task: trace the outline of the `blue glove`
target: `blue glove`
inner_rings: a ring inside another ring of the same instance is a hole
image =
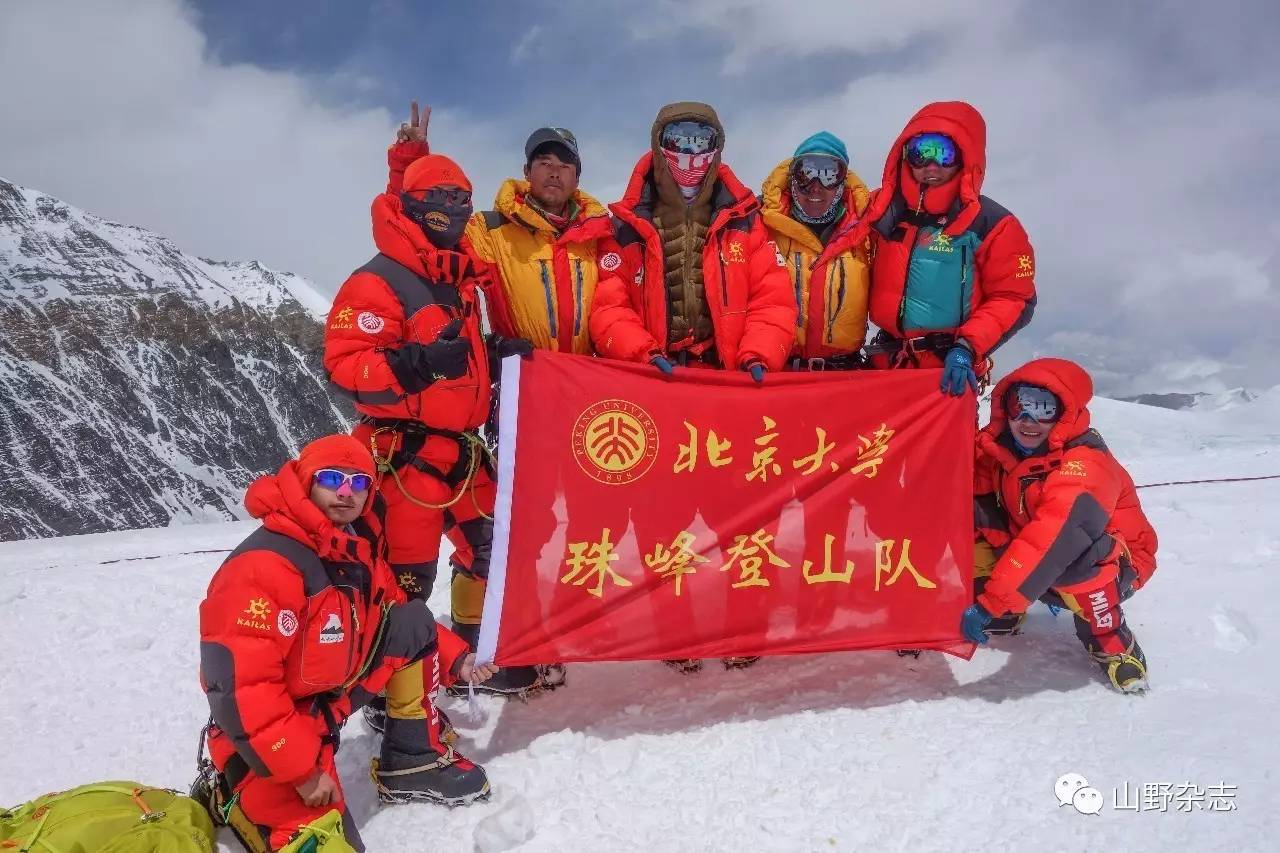
[[[1064,608],[1054,604],[1048,602],[1044,602],[1051,613],[1052,616],[1056,617]]]
[[[962,632],[966,638],[980,645],[987,643],[988,639],[984,629],[992,619],[992,615],[980,604],[974,603],[963,612],[961,624]]]
[[[958,345],[952,347],[948,352],[945,359],[944,370],[940,385],[940,390],[953,396],[963,395],[966,383],[976,394],[977,388],[977,381],[976,374],[973,368],[973,356],[967,348]]]
[[[766,369],[763,364],[756,362],[743,367],[750,373],[753,380],[758,384],[763,384]]]
[[[651,364],[659,369],[664,374],[669,375],[673,375],[674,371],[674,367],[669,360],[662,356],[655,356],[650,361]]]

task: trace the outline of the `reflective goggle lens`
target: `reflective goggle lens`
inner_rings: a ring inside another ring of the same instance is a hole
[[[835,157],[820,155],[806,155],[793,159],[792,170],[792,177],[801,188],[806,188],[816,180],[824,187],[831,188],[838,186],[844,182],[847,170],[844,163]]]
[[[699,154],[715,149],[718,142],[718,134],[715,128],[705,123],[693,121],[680,121],[667,124],[662,130],[660,139],[662,147],[669,151],[686,154]]]
[[[944,134],[932,133],[923,133],[915,136],[907,142],[904,151],[906,159],[912,167],[919,168],[932,163],[945,167],[956,165],[958,161],[958,150],[953,140]]]
[[[453,206],[458,207],[469,206],[472,201],[472,193],[461,188],[447,187],[434,187],[423,191],[417,200],[426,203],[442,206]]]
[[[1048,390],[1037,386],[1021,385],[1010,391],[1008,402],[1009,415],[1012,420],[1028,418],[1040,423],[1048,423],[1056,421],[1061,413],[1058,398]]]
[[[334,469],[323,469],[315,472],[314,479],[317,484],[326,489],[336,491],[345,483],[349,481],[353,492],[358,493],[367,491],[372,485],[372,476],[361,473],[348,474]]]

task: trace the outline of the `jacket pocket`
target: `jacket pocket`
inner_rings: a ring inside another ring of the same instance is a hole
[[[305,626],[306,634],[301,647],[299,666],[300,679],[305,685],[321,690],[342,686],[353,666],[358,646],[358,626],[356,622],[353,599],[336,587],[329,587],[308,599]]]

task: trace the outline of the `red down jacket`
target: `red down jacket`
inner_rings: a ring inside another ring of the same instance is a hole
[[[980,194],[986,168],[986,124],[978,110],[965,102],[942,102],[926,105],[913,116],[889,150],[880,187],[874,194],[860,224],[831,241],[822,258],[832,257],[871,236],[875,249],[870,296],[870,320],[895,338],[914,337],[931,332],[951,332],[965,341],[981,360],[1030,321],[1036,303],[1034,251],[1019,220],[1003,206]],[[939,227],[953,241],[970,232],[977,240],[972,284],[957,282],[958,292],[969,291],[962,324],[948,329],[903,329],[901,325],[912,253],[930,249],[916,238],[929,239],[918,232],[925,225]],[[917,183],[903,157],[903,147],[910,138],[925,131],[950,135],[960,150],[962,169],[955,178],[941,185],[926,188]]]
[[[975,516],[979,534],[1002,552],[979,602],[993,614],[1020,613],[1071,565],[1087,558],[1099,566],[1127,555],[1137,575],[1132,588],[1143,586],[1156,569],[1157,535],[1143,512],[1130,474],[1110,453],[1098,432],[1091,428],[1087,404],[1093,393],[1091,378],[1081,367],[1065,359],[1041,358],[1024,365],[998,383],[992,396],[990,422],[978,435],[975,470]],[[1005,393],[1016,383],[1034,384],[1052,391],[1061,401],[1063,413],[1050,432],[1045,454],[1022,458],[1012,447],[1004,404]]]
[[[207,694],[220,736],[211,745],[215,760],[226,759],[222,733],[258,775],[293,784],[305,778],[316,766],[328,725],[310,698],[330,692],[335,699],[331,706],[339,722],[350,712],[346,693],[362,676],[389,606],[407,600],[378,551],[379,520],[367,509],[350,534],[332,524],[303,491],[296,461],[290,461],[275,475],[265,476],[252,483],[244,501],[248,511],[263,524],[240,545],[216,572],[200,607],[201,683]],[[467,653],[466,644],[451,631],[437,627],[442,680],[448,686],[457,659]]]
[[[337,294],[326,324],[324,366],[336,391],[354,400],[358,412],[374,417],[418,420],[433,428],[459,432],[479,426],[487,417],[490,399],[489,368],[476,292],[487,274],[487,267],[471,255],[464,241],[457,252],[437,249],[426,238],[419,227],[403,214],[398,196],[387,192],[376,197],[372,205],[373,237],[380,254],[350,275]],[[409,342],[429,343],[437,339],[441,330],[459,316],[465,322],[460,334],[472,343],[469,372],[456,379],[439,379],[420,392],[408,394],[394,376],[385,352]]]
[[[721,363],[734,369],[749,361],[758,359],[770,370],[780,370],[792,348],[797,310],[788,275],[760,217],[758,199],[721,163],[716,176],[719,185],[712,199],[713,211],[701,259],[707,304],[711,315],[716,349]],[[621,258],[604,255],[601,276],[591,311],[590,330],[597,351],[606,357],[643,362],[667,351],[668,322],[662,241],[647,211],[652,186],[653,154],[648,152],[638,161],[622,200],[609,206],[618,221],[615,233]]]

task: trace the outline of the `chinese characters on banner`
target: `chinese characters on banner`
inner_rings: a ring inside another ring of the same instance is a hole
[[[598,660],[673,659],[902,647],[939,649],[967,657],[973,650],[959,635],[960,612],[971,602],[974,399],[938,394],[938,370],[771,374],[761,387],[739,372],[685,369],[665,379],[654,368],[540,351],[532,360],[507,359],[503,365],[498,503],[494,547],[478,654],[502,665]]]

